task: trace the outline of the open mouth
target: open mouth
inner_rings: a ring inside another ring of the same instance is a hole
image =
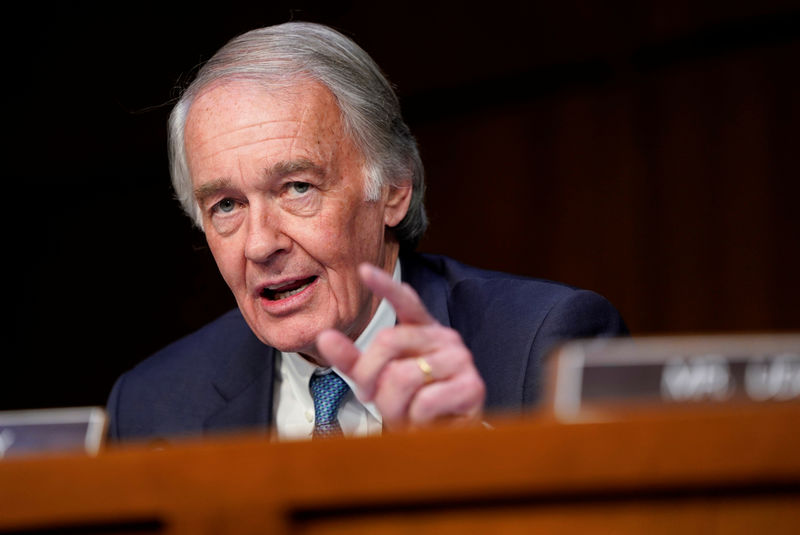
[[[317,276],[313,276],[308,278],[292,281],[285,283],[264,288],[261,292],[260,296],[271,301],[276,301],[290,297],[301,292],[310,285],[317,279]]]

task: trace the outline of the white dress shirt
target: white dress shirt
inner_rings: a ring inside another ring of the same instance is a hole
[[[273,407],[273,421],[272,436],[278,440],[297,440],[310,439],[313,431],[314,423],[314,404],[309,388],[310,377],[315,373],[326,373],[330,368],[321,368],[305,359],[297,353],[280,352],[277,357]],[[345,436],[359,436],[380,434],[382,430],[382,418],[376,406],[372,403],[361,403],[354,394],[356,388],[351,379],[333,368],[347,383],[351,389],[344,397],[338,413],[340,425]],[[379,331],[385,328],[394,326],[396,322],[396,315],[392,306],[384,299],[380,303],[368,325],[355,342],[355,346],[362,352],[369,345]],[[401,270],[399,259],[394,266],[393,279],[401,282]]]

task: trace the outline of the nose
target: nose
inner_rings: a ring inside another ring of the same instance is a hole
[[[266,263],[275,255],[281,252],[287,252],[291,246],[291,240],[282,229],[282,221],[279,214],[271,213],[266,209],[259,209],[252,206],[248,216],[248,228],[244,254],[247,259],[256,263]]]

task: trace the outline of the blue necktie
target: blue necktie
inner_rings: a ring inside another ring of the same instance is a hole
[[[312,375],[310,382],[310,388],[314,403],[315,413],[315,424],[313,432],[313,438],[323,438],[342,435],[342,431],[337,418],[339,406],[345,394],[349,391],[349,387],[342,378],[333,372],[324,375],[316,374]]]

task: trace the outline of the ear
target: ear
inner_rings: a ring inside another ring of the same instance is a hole
[[[394,227],[400,223],[407,213],[412,195],[413,188],[410,180],[406,180],[396,185],[391,185],[387,186],[387,198],[384,207],[384,222],[387,227]]]

